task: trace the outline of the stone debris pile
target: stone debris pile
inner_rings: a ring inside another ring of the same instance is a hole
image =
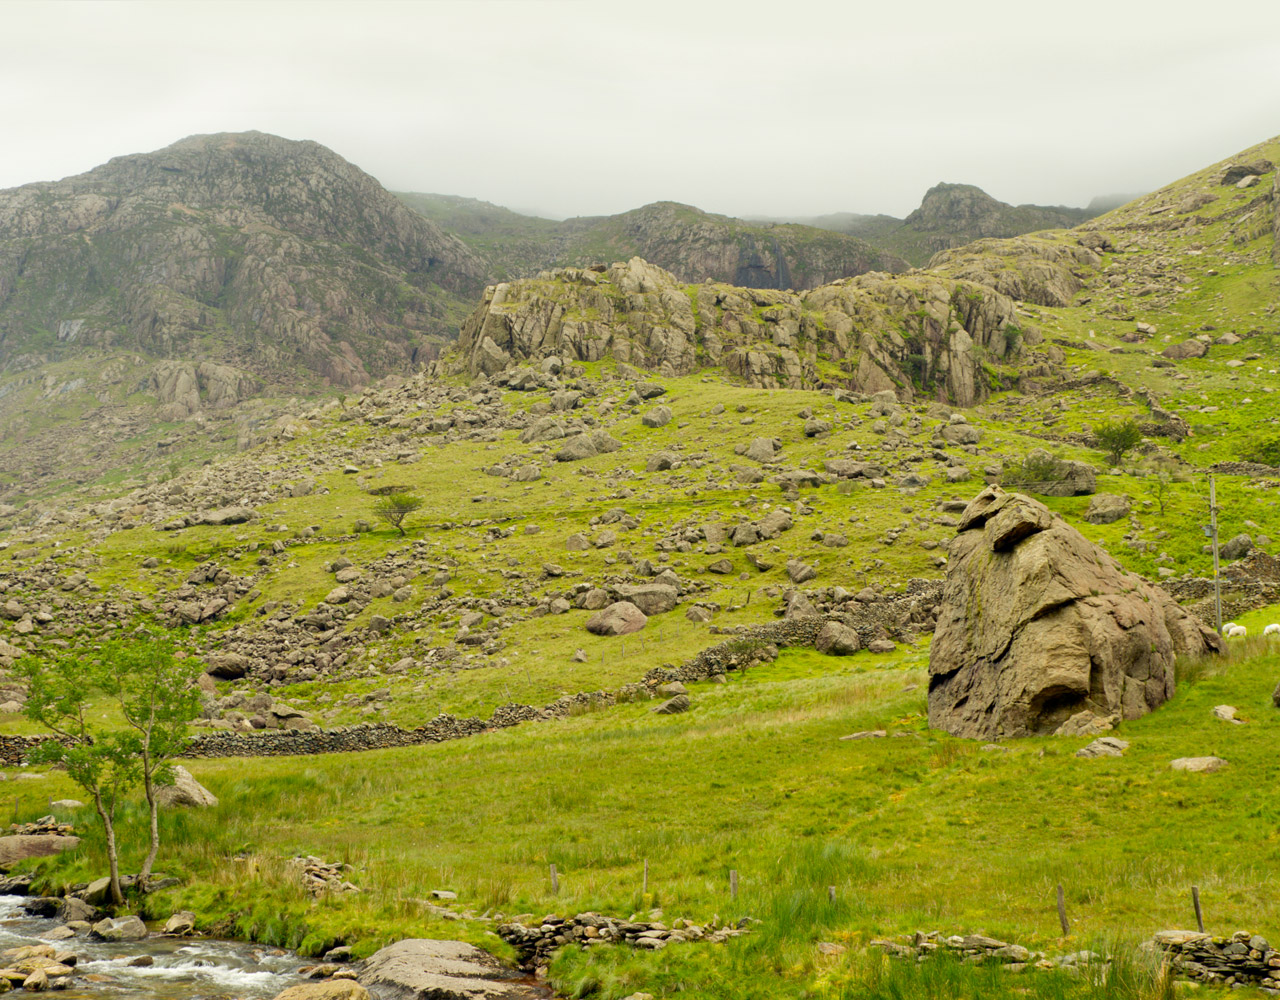
[[[1280,991],[1280,951],[1273,949],[1264,937],[1244,931],[1237,931],[1229,937],[1214,936],[1204,933],[1181,930],[1159,931],[1154,937],[1153,946],[1165,952],[1175,974],[1197,981],[1232,986],[1256,986],[1273,992]]]
[[[622,920],[592,912],[585,912],[569,918],[547,915],[537,924],[527,924],[516,921],[500,925],[496,932],[518,951],[522,967],[529,968],[547,964],[551,953],[561,946],[573,943],[585,948],[594,945],[623,943],[639,949],[657,951],[675,943],[700,941],[718,944],[747,932],[751,918],[744,918],[733,925],[721,925],[717,917],[702,925],[678,918],[669,926],[659,921]]]
[[[1065,965],[1086,964],[1098,957],[1090,952],[1081,952],[1051,960],[1042,952],[1033,952],[1025,947],[978,934],[944,936],[935,931],[902,936],[898,941],[874,940],[869,944],[897,957],[921,960],[937,952],[950,952],[960,956],[963,962],[973,964],[989,962],[1003,964],[1012,971],[1019,971],[1030,966],[1047,969]]]
[[[295,869],[301,882],[312,896],[318,897],[328,893],[353,893],[362,891],[348,879],[346,873],[355,871],[353,866],[340,862],[329,863],[313,856],[299,856],[289,860],[289,866]]]

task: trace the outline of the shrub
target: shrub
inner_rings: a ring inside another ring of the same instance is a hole
[[[401,535],[405,536],[404,523],[408,516],[417,511],[424,505],[424,501],[420,498],[408,493],[394,493],[378,498],[373,507],[373,513],[379,519],[397,529]]]
[[[1109,420],[1093,426],[1092,431],[1100,446],[1108,455],[1113,465],[1120,464],[1125,453],[1137,446],[1142,440],[1142,431],[1136,421],[1131,418],[1121,420]]]

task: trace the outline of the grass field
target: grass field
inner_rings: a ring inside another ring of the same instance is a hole
[[[1132,744],[1124,759],[1083,760],[1072,754],[1086,739],[1026,739],[994,751],[926,729],[924,653],[840,662],[797,650],[724,686],[694,685],[691,713],[663,718],[636,704],[430,747],[327,757],[192,762],[191,770],[223,800],[210,815],[166,815],[164,868],[192,880],[146,903],[151,914],[192,907],[204,926],[317,951],[342,939],[363,955],[403,934],[460,934],[505,953],[483,921],[444,924],[420,903],[436,887],[458,891],[460,910],[510,915],[593,910],[626,916],[659,908],[667,918],[761,919],[754,934],[722,946],[679,945],[655,955],[608,949],[561,955],[552,968],[555,984],[573,994],[621,997],[636,989],[710,997],[932,995],[943,972],[885,968],[860,948],[873,937],[922,930],[982,932],[1057,954],[1109,940],[1109,947],[1135,944],[1160,928],[1191,925],[1190,886],[1199,885],[1211,930],[1274,932],[1280,923],[1280,807],[1264,791],[1277,780],[1280,715],[1269,703],[1280,660],[1259,638],[1215,664],[1194,666],[1172,703],[1118,733]],[[310,902],[292,882],[281,861],[297,853],[351,862],[360,895]],[[54,777],[13,785],[15,815],[30,819],[72,788]],[[44,864],[50,880],[88,879],[104,867],[98,838],[92,833],[77,857]],[[1228,759],[1230,767],[1211,775],[1173,772],[1170,759],[1211,754]],[[955,969],[956,996],[992,996],[971,969]],[[1053,903],[1055,885],[1064,884],[1073,933],[1062,939]],[[1247,725],[1230,725],[1210,715],[1219,703],[1235,704]],[[128,823],[129,862],[143,844],[141,811]],[[891,737],[841,742],[840,735],[884,727]],[[834,959],[818,954],[818,941],[845,944],[848,954]],[[1137,995],[1117,976],[1098,995]],[[740,897],[728,898],[728,870],[740,872]],[[1079,995],[1087,983],[1063,981],[1060,995]],[[560,895],[551,895],[548,864],[560,871]],[[650,863],[650,895],[641,895],[641,869]],[[1059,979],[1050,976],[1030,987],[1036,996]],[[1154,979],[1138,976],[1132,989],[1154,989]]]

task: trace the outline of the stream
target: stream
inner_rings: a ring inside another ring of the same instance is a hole
[[[214,939],[151,937],[144,941],[115,943],[93,940],[84,935],[54,943],[43,938],[61,922],[28,916],[22,910],[23,897],[0,895],[0,950],[36,944],[50,944],[78,955],[77,975],[69,988],[57,994],[69,1000],[194,1000],[198,998],[229,997],[268,1000],[287,987],[303,981],[296,971],[307,962],[294,953],[268,947]],[[149,955],[154,964],[143,967],[129,966],[130,960]]]

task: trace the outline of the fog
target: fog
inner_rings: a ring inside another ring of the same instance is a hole
[[[728,214],[802,215],[844,211],[906,215],[938,181],[975,183],[1006,202],[1083,205],[1096,195],[1152,189],[1280,132],[1280,3],[1240,0],[1218,11],[1179,2],[971,3],[753,2],[616,3],[516,0],[404,3],[6,3],[0,6],[0,188],[79,173],[118,155],[157,149],[189,134],[253,129],[322,142],[395,189],[459,194],[553,217],[618,212],[664,198]]]

